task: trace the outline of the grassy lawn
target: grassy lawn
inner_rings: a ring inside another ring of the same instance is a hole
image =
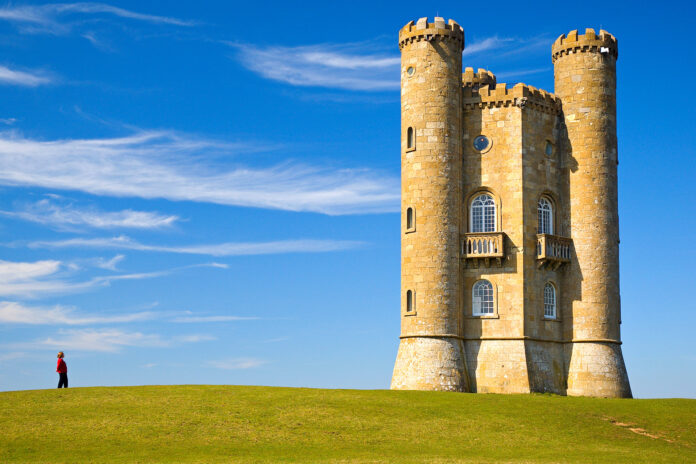
[[[405,463],[619,463],[696,462],[696,400],[616,400],[562,397],[546,395],[486,395],[422,392],[338,390],[226,386],[148,386],[5,392],[0,393],[0,463],[34,462],[39,463],[214,463],[218,462]]]

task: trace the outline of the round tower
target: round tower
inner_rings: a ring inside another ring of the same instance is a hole
[[[468,391],[463,344],[460,329],[461,295],[460,274],[460,217],[462,209],[462,105],[462,54],[464,43],[463,29],[454,21],[436,17],[430,24],[425,17],[408,24],[399,31],[399,45],[401,52],[402,217],[401,224],[402,249],[401,270],[401,339],[391,385],[395,389]]]
[[[567,138],[565,150],[568,170],[570,203],[567,215],[570,233],[574,243],[575,259],[566,273],[565,292],[570,298],[569,313],[564,316],[565,337],[571,340],[567,345],[568,395],[615,397],[632,397],[620,345],[619,242],[617,186],[616,83],[617,39],[602,29],[598,35],[588,28],[583,36],[575,31],[559,37],[552,46],[552,57],[555,75],[555,93],[561,100]]]

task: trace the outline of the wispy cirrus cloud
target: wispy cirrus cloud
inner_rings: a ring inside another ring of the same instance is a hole
[[[227,43],[237,51],[236,57],[244,67],[266,78],[298,86],[335,88],[365,91],[391,91],[399,89],[399,72],[400,58],[386,51],[388,47],[372,43],[324,44],[292,47],[278,46],[261,47],[249,44],[235,43]]]
[[[364,245],[364,242],[333,240],[285,240],[265,242],[229,242],[214,244],[172,246],[143,244],[126,236],[103,238],[77,238],[53,241],[36,241],[27,243],[30,248],[47,248],[51,249],[76,247],[83,248],[113,249],[192,254],[213,256],[217,257],[290,253],[312,253],[338,251],[352,249]]]
[[[122,228],[143,229],[158,229],[172,226],[180,218],[175,215],[164,215],[154,212],[126,210],[111,212],[102,211],[95,208],[80,209],[69,202],[57,202],[57,197],[43,199],[35,203],[22,205],[16,211],[0,211],[3,215],[41,224],[58,229],[71,230],[84,226],[102,229]]]
[[[11,85],[29,87],[36,87],[40,85],[49,84],[54,80],[42,71],[22,71],[15,69],[11,69],[5,66],[0,66],[0,84],[5,85]],[[10,121],[14,124],[14,119],[4,119],[3,122]]]
[[[84,291],[101,286],[107,286],[114,282],[124,280],[138,280],[165,276],[186,269],[198,267],[206,267],[225,268],[227,265],[216,263],[207,263],[192,265],[152,272],[145,272],[92,277],[86,280],[73,279],[73,275],[75,266],[61,261],[49,260],[33,262],[12,262],[0,260],[0,296],[8,297],[37,298],[41,296],[61,294]]]
[[[126,314],[108,315],[81,314],[74,308],[57,305],[50,307],[28,306],[18,302],[8,301],[1,301],[0,306],[0,323],[9,324],[50,325],[84,325],[97,324],[128,323],[154,319],[158,315],[154,312],[142,312]]]
[[[23,32],[36,33],[67,34],[77,27],[81,28],[88,24],[102,20],[108,17],[112,17],[145,22],[149,23],[179,26],[194,26],[196,22],[171,17],[141,13],[103,3],[93,2],[76,2],[74,3],[51,3],[39,5],[9,5],[0,8],[0,19],[18,24]]]
[[[128,347],[153,348],[165,348],[187,343],[194,343],[215,340],[215,337],[205,334],[196,334],[168,337],[157,334],[150,334],[139,332],[133,332],[114,329],[64,329],[58,330],[56,335],[34,340],[28,343],[15,343],[10,346],[27,350],[38,350],[50,348],[68,351],[99,352],[118,352]]]
[[[254,320],[259,320],[262,318],[256,317],[237,316],[221,315],[215,315],[211,316],[182,316],[173,318],[170,322],[181,323],[204,323],[227,322],[245,321]]]
[[[141,131],[125,137],[96,139],[73,139],[42,141],[25,138],[11,132],[0,132],[0,185],[17,186],[30,186],[86,192],[93,194],[120,197],[161,198],[178,201],[182,200],[240,206],[337,214],[391,212],[398,211],[400,192],[398,177],[364,169],[332,169],[287,162],[265,167],[252,167],[233,162],[231,155],[260,150],[258,143],[230,143],[203,139],[166,131]]]
[[[255,358],[232,358],[234,359],[212,360],[205,362],[205,366],[224,370],[230,370],[249,369],[258,367],[268,363],[268,361]]]
[[[399,89],[399,75],[400,57],[391,52],[391,45],[380,41],[370,42],[335,44],[320,44],[290,47],[282,46],[260,46],[242,43],[224,42],[236,50],[236,58],[243,66],[265,78],[296,86],[332,88],[359,91],[390,91]],[[477,59],[482,57],[487,61],[493,61],[502,54],[507,57],[537,48],[541,45],[548,47],[548,40],[537,38],[527,39],[493,36],[467,44],[463,52],[464,59]]]

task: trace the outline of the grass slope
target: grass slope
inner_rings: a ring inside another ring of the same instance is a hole
[[[696,462],[696,400],[616,400],[562,397],[546,395],[481,395],[429,392],[363,391],[229,386],[149,386],[143,387],[95,388],[9,392],[0,393],[0,462],[83,463],[275,462],[406,463],[575,463],[619,463]]]

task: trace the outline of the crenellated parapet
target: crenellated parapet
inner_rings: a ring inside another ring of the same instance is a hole
[[[427,17],[422,17],[415,23],[411,21],[399,31],[399,48],[401,49],[408,44],[419,41],[444,40],[451,40],[459,43],[462,48],[464,47],[464,33],[463,29],[458,23],[451,19],[447,22],[441,17],[435,17],[433,22],[429,23]]]
[[[561,100],[553,94],[526,84],[520,83],[509,89],[505,83],[497,83],[494,89],[487,85],[482,86],[477,90],[468,86],[463,88],[463,105],[464,111],[470,111],[479,108],[489,108],[515,106],[553,114],[559,114],[561,110]]]
[[[601,53],[610,55],[617,59],[618,57],[618,43],[616,37],[604,30],[600,30],[599,34],[595,33],[594,29],[587,28],[584,35],[579,35],[577,30],[573,30],[567,34],[563,34],[557,38],[552,47],[552,61],[554,62],[562,56],[573,53],[588,52]]]
[[[472,67],[467,67],[462,75],[462,86],[477,89],[482,86],[488,85],[492,88],[495,88],[496,82],[496,78],[494,74],[487,70],[480,68],[475,73]]]

